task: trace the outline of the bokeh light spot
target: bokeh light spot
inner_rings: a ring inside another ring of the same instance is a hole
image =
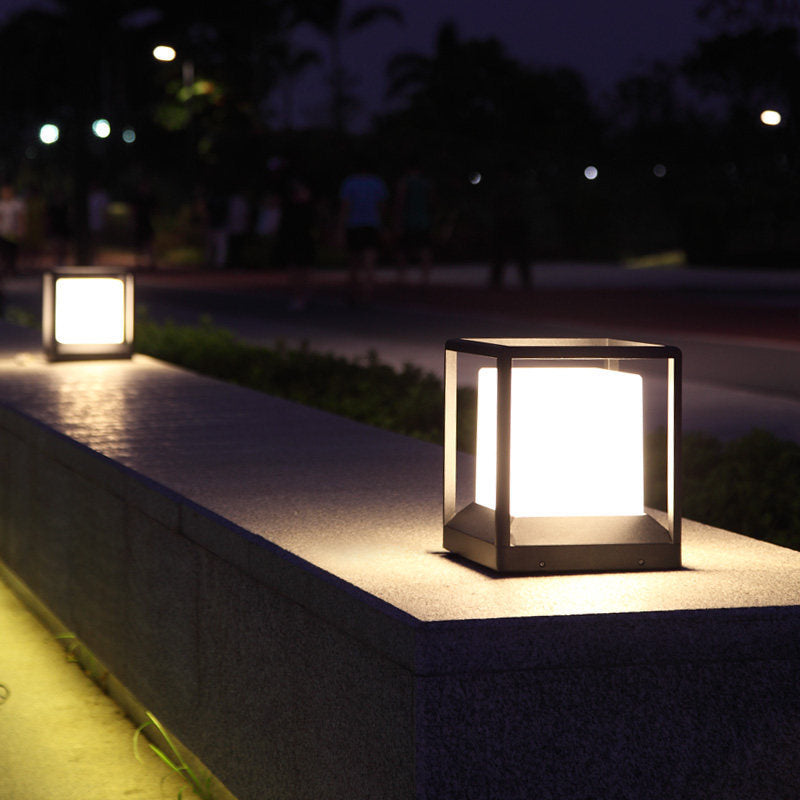
[[[42,125],[39,131],[39,137],[42,143],[47,144],[52,144],[59,140],[60,131],[57,125],[51,123],[47,123]]]
[[[159,61],[168,62],[173,61],[176,57],[176,52],[174,48],[168,45],[163,45],[163,44],[155,47],[152,52],[154,58]]]
[[[95,136],[99,138],[107,138],[111,132],[111,126],[107,119],[96,119],[92,124],[92,130]]]

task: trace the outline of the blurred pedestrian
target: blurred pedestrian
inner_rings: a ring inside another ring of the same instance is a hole
[[[0,189],[0,271],[7,274],[13,274],[17,272],[20,243],[26,231],[26,205],[23,199],[17,196],[13,185],[5,182]]]
[[[208,267],[214,269],[221,269],[226,266],[228,259],[228,204],[225,195],[216,188],[206,193],[204,203],[206,234],[206,262]]]
[[[351,301],[355,303],[361,301],[370,302],[373,294],[376,264],[383,228],[385,208],[389,195],[385,182],[369,168],[368,163],[362,163],[359,170],[345,178],[340,189],[339,239],[345,241],[350,257],[349,276]]]
[[[70,240],[72,235],[72,229],[70,219],[69,206],[65,192],[58,187],[48,199],[46,206],[46,217],[47,233],[51,244],[52,256],[56,266],[66,264]]]
[[[90,232],[93,238],[102,235],[106,228],[108,208],[110,201],[109,195],[106,191],[100,184],[96,182],[92,184],[88,197],[88,223]]]
[[[255,232],[257,236],[266,239],[274,237],[279,229],[281,214],[281,199],[278,193],[271,191],[262,196],[258,206],[255,223]]]
[[[315,259],[315,219],[314,198],[308,183],[300,176],[291,174],[286,176],[280,195],[280,212],[277,230],[275,253],[277,264],[289,269],[290,309],[297,311],[304,310],[309,302],[311,289],[310,280],[312,266]]]
[[[108,208],[110,201],[108,194],[99,182],[95,181],[91,184],[87,199],[87,218],[91,253],[89,261],[93,262],[99,246],[106,229]]]
[[[400,282],[404,282],[406,265],[409,259],[419,259],[422,281],[426,285],[429,281],[432,261],[431,234],[433,219],[433,184],[424,174],[419,164],[414,164],[403,176],[398,183],[396,194],[396,219],[398,278]]]
[[[502,170],[491,197],[492,208],[491,257],[491,267],[490,284],[491,288],[502,288],[505,264],[511,260],[517,264],[521,286],[526,289],[531,287],[530,260],[531,197],[524,172],[513,164],[508,164]]]
[[[226,265],[235,268],[241,268],[244,263],[244,253],[248,235],[251,228],[251,219],[250,204],[244,194],[239,191],[232,193],[228,200],[227,218],[228,238],[228,249],[226,259]]]
[[[155,252],[155,231],[153,220],[157,204],[154,190],[149,180],[143,179],[138,182],[133,201],[134,245],[137,257],[138,265],[150,269],[156,269]]]

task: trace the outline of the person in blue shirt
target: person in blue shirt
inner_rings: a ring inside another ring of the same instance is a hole
[[[345,241],[350,256],[349,279],[352,302],[368,302],[372,299],[375,269],[383,227],[385,209],[389,194],[385,182],[370,170],[366,168],[349,175],[343,182],[339,191],[340,209],[339,224],[340,238]]]

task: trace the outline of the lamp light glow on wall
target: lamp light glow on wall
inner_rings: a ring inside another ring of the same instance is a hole
[[[73,267],[45,273],[43,280],[43,300],[42,329],[44,350],[49,360],[112,358],[129,358],[133,351],[133,321],[134,307],[132,274],[99,268],[87,268]]]
[[[662,569],[680,567],[679,459],[680,455],[680,351],[673,347],[604,339],[459,339],[446,342],[444,546],[451,551],[497,571],[541,572]],[[667,526],[663,526],[644,508],[644,375],[651,379],[654,364],[664,368],[667,388],[663,411],[667,424],[667,460],[663,473],[667,497]],[[477,386],[474,492],[466,491],[457,473],[458,385]],[[459,379],[458,354],[469,355],[472,368],[465,381]]]

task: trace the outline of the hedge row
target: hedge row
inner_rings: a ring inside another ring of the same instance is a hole
[[[137,321],[136,349],[140,352],[208,375],[431,442],[441,441],[442,423],[442,389],[438,378],[409,364],[399,372],[380,362],[373,351],[360,360],[349,360],[339,356],[311,351],[305,346],[290,348],[279,342],[272,348],[249,344],[236,339],[231,333],[204,320],[197,326],[185,326],[172,323],[156,324],[145,319]]]

